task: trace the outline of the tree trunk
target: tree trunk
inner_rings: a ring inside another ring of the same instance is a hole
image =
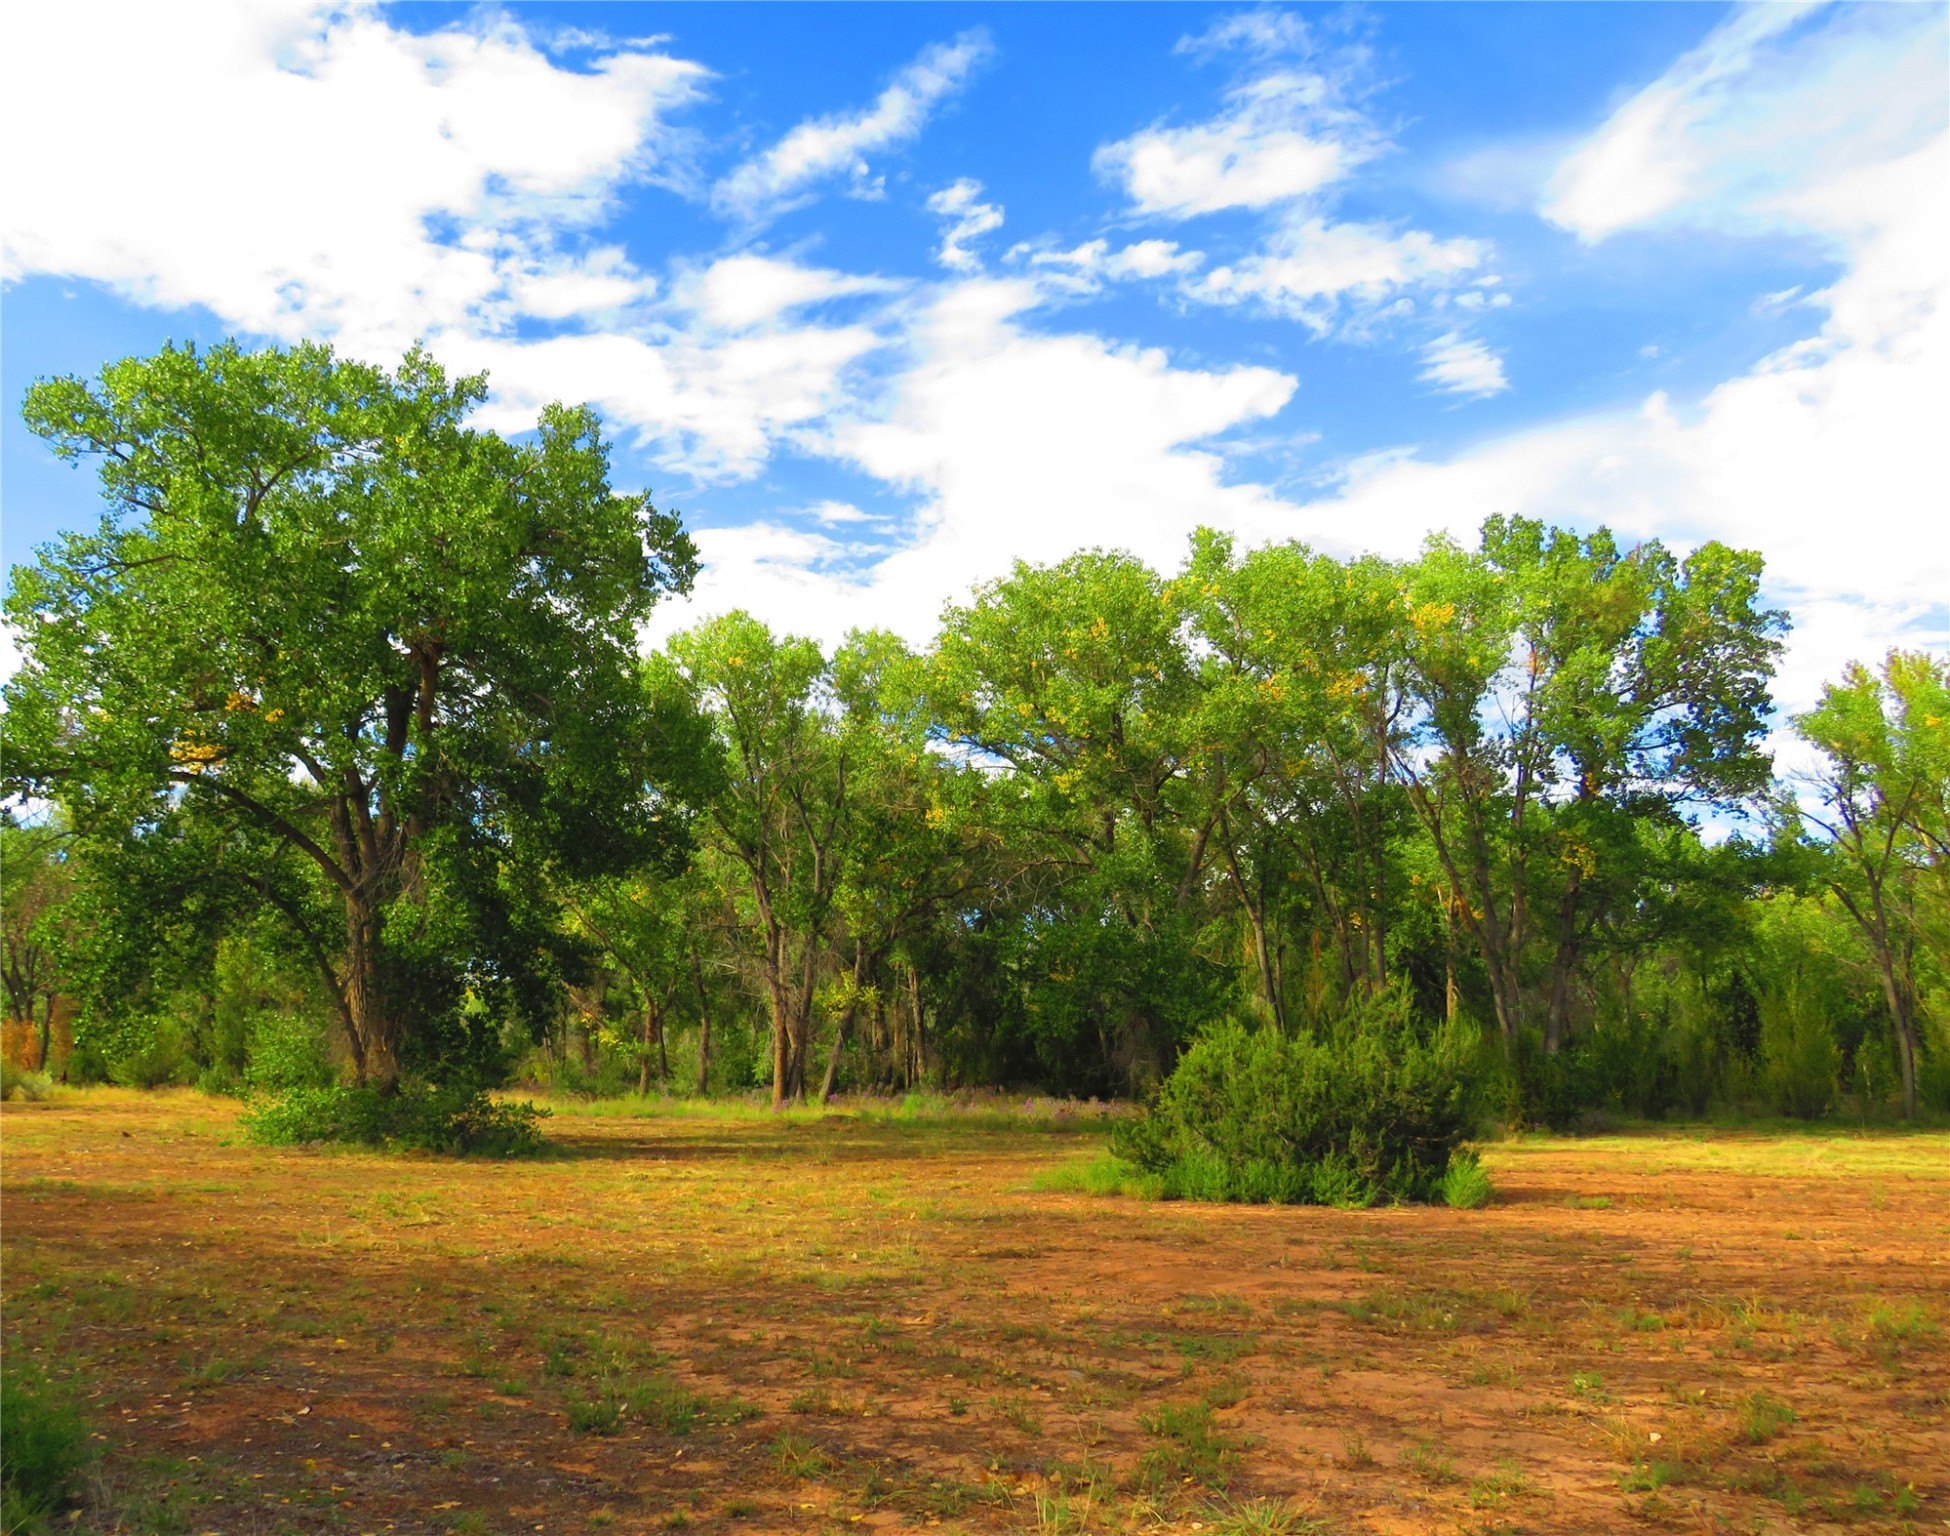
[[[910,1064],[907,1074],[907,1086],[911,1088],[922,1078],[924,1067],[922,1008],[917,969],[911,965],[907,967],[907,975],[911,1017],[908,1045]]]
[[[643,991],[643,1057],[636,1073],[636,1091],[639,1097],[649,1097],[649,1046],[656,1045],[658,1060],[663,1060],[663,1019],[657,1017],[657,1000]],[[663,1062],[663,1077],[671,1077],[671,1063]]]
[[[711,1017],[708,996],[696,947],[693,943],[691,950],[692,979],[699,998],[700,1028],[697,1092],[701,1097],[708,1089],[711,1048]]]
[[[384,995],[380,916],[374,905],[356,895],[348,895],[346,905],[348,949],[346,971],[346,1010],[355,1083],[391,1095],[397,1088],[400,1071],[400,1024]]]
[[[44,994],[39,1034],[39,1050],[37,1070],[43,1073],[48,1072],[51,1047],[52,1021],[57,994],[50,990]]]
[[[1914,1119],[1917,1107],[1917,1045],[1914,1018],[1901,977],[1897,973],[1887,940],[1875,944],[1879,973],[1894,1026],[1902,1075],[1903,1112],[1906,1119]]]
[[[1545,1050],[1547,1055],[1555,1055],[1567,1036],[1571,983],[1579,948],[1576,929],[1577,906],[1581,884],[1581,870],[1574,865],[1569,872],[1557,916],[1558,935],[1551,966],[1548,1006],[1545,1029]]]
[[[1457,973],[1457,946],[1453,915],[1449,901],[1442,905],[1445,970],[1445,1025],[1452,1030],[1455,1026],[1459,1010],[1459,987]]]
[[[849,1003],[839,1020],[832,1048],[826,1068],[818,1100],[822,1106],[830,1104],[835,1095],[842,1057],[857,1008],[857,1004]]]

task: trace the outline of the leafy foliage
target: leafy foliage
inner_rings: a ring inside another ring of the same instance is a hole
[[[445,1153],[506,1157],[531,1156],[543,1148],[540,1123],[550,1112],[529,1103],[501,1103],[479,1089],[406,1082],[389,1094],[370,1087],[338,1086],[296,1089],[254,1105],[241,1120],[251,1139],[267,1144],[348,1143]]]
[[[0,1524],[8,1533],[35,1531],[77,1493],[80,1476],[93,1459],[87,1426],[71,1396],[37,1370],[10,1358],[0,1369],[0,1422],[5,1424],[0,1438]]]
[[[1473,1125],[1472,1087],[1464,1055],[1449,1041],[1428,1039],[1411,1019],[1406,997],[1396,992],[1352,1009],[1318,1039],[1228,1024],[1207,1032],[1189,1048],[1143,1120],[1121,1124],[1112,1135],[1114,1151],[1161,1178],[1167,1198],[1366,1206],[1382,1201],[1428,1201],[1442,1198],[1451,1160]]]

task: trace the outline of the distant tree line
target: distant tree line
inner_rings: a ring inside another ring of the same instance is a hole
[[[6,689],[4,986],[18,1054],[47,1066],[57,999],[73,1021],[69,1073],[279,1091],[340,1078],[388,1095],[402,1082],[497,1084],[517,1075],[582,1092],[767,1091],[777,1105],[853,1090],[992,1085],[1104,1096],[1147,1094],[1195,1039],[1224,1026],[1305,1038],[1378,1001],[1472,1040],[1510,1118],[1563,1124],[1592,1109],[1653,1116],[1741,1103],[1811,1117],[1840,1107],[1950,1107],[1950,663],[1926,653],[1850,669],[1792,729],[1808,772],[1776,778],[1770,684],[1787,617],[1762,605],[1760,557],[1710,542],[1688,553],[1493,517],[1473,548],[1435,537],[1414,560],[1337,559],[1291,543],[1249,549],[1202,529],[1173,573],[1103,550],[1013,572],[947,609],[931,646],[858,631],[831,653],[738,611],[697,625],[646,657],[637,638],[655,602],[689,587],[697,557],[677,517],[613,489],[595,416],[556,406],[519,442],[465,424],[485,381],[450,378],[417,351],[390,374],[311,347],[257,351],[169,349],[30,390],[25,419],[61,456],[100,468],[105,515],[12,571],[7,608],[24,660]]]

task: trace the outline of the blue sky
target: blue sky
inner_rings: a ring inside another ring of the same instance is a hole
[[[1943,5],[1608,6],[398,6],[243,4],[14,7],[0,24],[6,141],[1,355],[6,559],[95,514],[91,481],[53,463],[12,414],[27,383],[177,340],[320,338],[381,361],[422,337],[454,367],[491,373],[490,425],[517,432],[553,397],[595,402],[618,440],[617,477],[686,512],[708,560],[695,597],[660,616],[659,631],[735,605],[823,640],[877,622],[925,639],[942,604],[1010,565],[1109,544],[1173,565],[1194,525],[1396,555],[1501,510],[1687,545],[1716,536],[1764,551],[1773,593],[1798,619],[1781,694],[1798,705],[1846,659],[1945,640],[1950,574],[1946,281],[1950,276],[1950,98]],[[22,150],[59,121],[58,152]]]

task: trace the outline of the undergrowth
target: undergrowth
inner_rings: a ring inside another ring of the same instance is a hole
[[[403,1083],[391,1096],[370,1088],[340,1087],[296,1089],[276,1098],[257,1101],[239,1121],[251,1139],[269,1145],[295,1145],[317,1142],[388,1146],[456,1155],[473,1154],[500,1157],[532,1156],[544,1146],[539,1123],[550,1111],[527,1103],[501,1103],[474,1088]]]
[[[1257,1203],[1305,1203],[1355,1207],[1386,1201],[1486,1200],[1487,1180],[1465,1163],[1450,1181],[1452,1159],[1472,1126],[1471,1057],[1458,1043],[1432,1037],[1414,1018],[1406,994],[1390,993],[1357,1003],[1318,1036],[1295,1036],[1230,1023],[1203,1036],[1185,1053],[1146,1117],[1115,1126],[1110,1143],[1114,1154],[1161,1181],[1164,1198]]]

